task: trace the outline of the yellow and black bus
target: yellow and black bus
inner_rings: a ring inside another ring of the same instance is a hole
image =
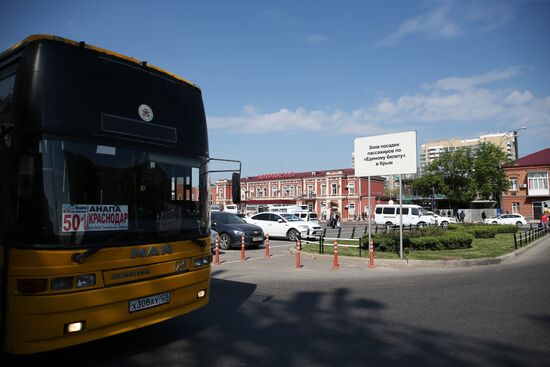
[[[1,340],[4,351],[17,354],[45,351],[85,342],[142,327],[181,315],[206,305],[209,299],[211,253],[207,170],[209,159],[207,127],[201,92],[197,86],[175,75],[141,61],[90,45],[54,36],[34,35],[0,54],[0,316]]]

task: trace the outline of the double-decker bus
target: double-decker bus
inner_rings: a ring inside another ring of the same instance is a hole
[[[181,315],[206,305],[209,299],[211,258],[207,168],[209,160],[207,128],[201,92],[196,85],[151,65],[104,49],[54,36],[36,35],[28,38],[0,54],[0,336],[3,351],[16,354],[35,353],[85,342],[142,327]],[[233,183],[238,183],[239,174],[235,172]],[[236,198],[238,203],[240,190],[235,186]]]

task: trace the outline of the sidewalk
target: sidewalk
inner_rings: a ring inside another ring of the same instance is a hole
[[[522,247],[510,253],[494,258],[486,258],[462,260],[413,260],[405,259],[401,260],[397,259],[376,259],[376,252],[374,262],[376,267],[410,268],[411,267],[467,267],[502,264],[512,262],[520,256],[534,247],[540,244],[550,245],[550,235],[534,241],[528,245]],[[369,257],[351,257],[339,255],[339,261],[353,261],[365,263],[365,267],[369,261]],[[333,259],[333,255],[321,254],[306,252],[301,252],[302,256],[307,256],[329,260]],[[290,247],[289,251],[293,256],[295,253],[295,249]]]

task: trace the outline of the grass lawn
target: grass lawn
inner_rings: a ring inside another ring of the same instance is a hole
[[[409,253],[404,253],[404,258],[418,260],[440,260],[463,259],[473,259],[491,257],[497,257],[508,253],[514,251],[514,239],[513,234],[504,233],[502,234],[497,234],[495,238],[487,239],[474,239],[471,248],[467,249],[446,250],[432,251],[428,250],[424,251],[413,251]],[[358,248],[339,246],[338,250],[339,256],[359,256]],[[399,255],[395,253],[385,252],[375,252],[375,258],[382,259],[399,259]],[[308,244],[303,247],[303,251],[318,253],[319,248],[318,244]],[[333,247],[332,242],[329,247],[325,242],[325,254],[333,254]],[[357,242],[341,240],[338,244],[344,244],[357,245]],[[369,257],[368,250],[362,250],[362,257]]]

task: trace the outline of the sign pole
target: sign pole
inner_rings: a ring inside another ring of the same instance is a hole
[[[402,183],[401,174],[399,174],[399,198],[400,218],[400,259],[403,259],[403,227],[402,200]]]
[[[368,211],[368,217],[367,215],[368,221],[368,235],[369,245],[371,242],[371,196],[371,176],[368,176],[368,201],[367,205]]]

